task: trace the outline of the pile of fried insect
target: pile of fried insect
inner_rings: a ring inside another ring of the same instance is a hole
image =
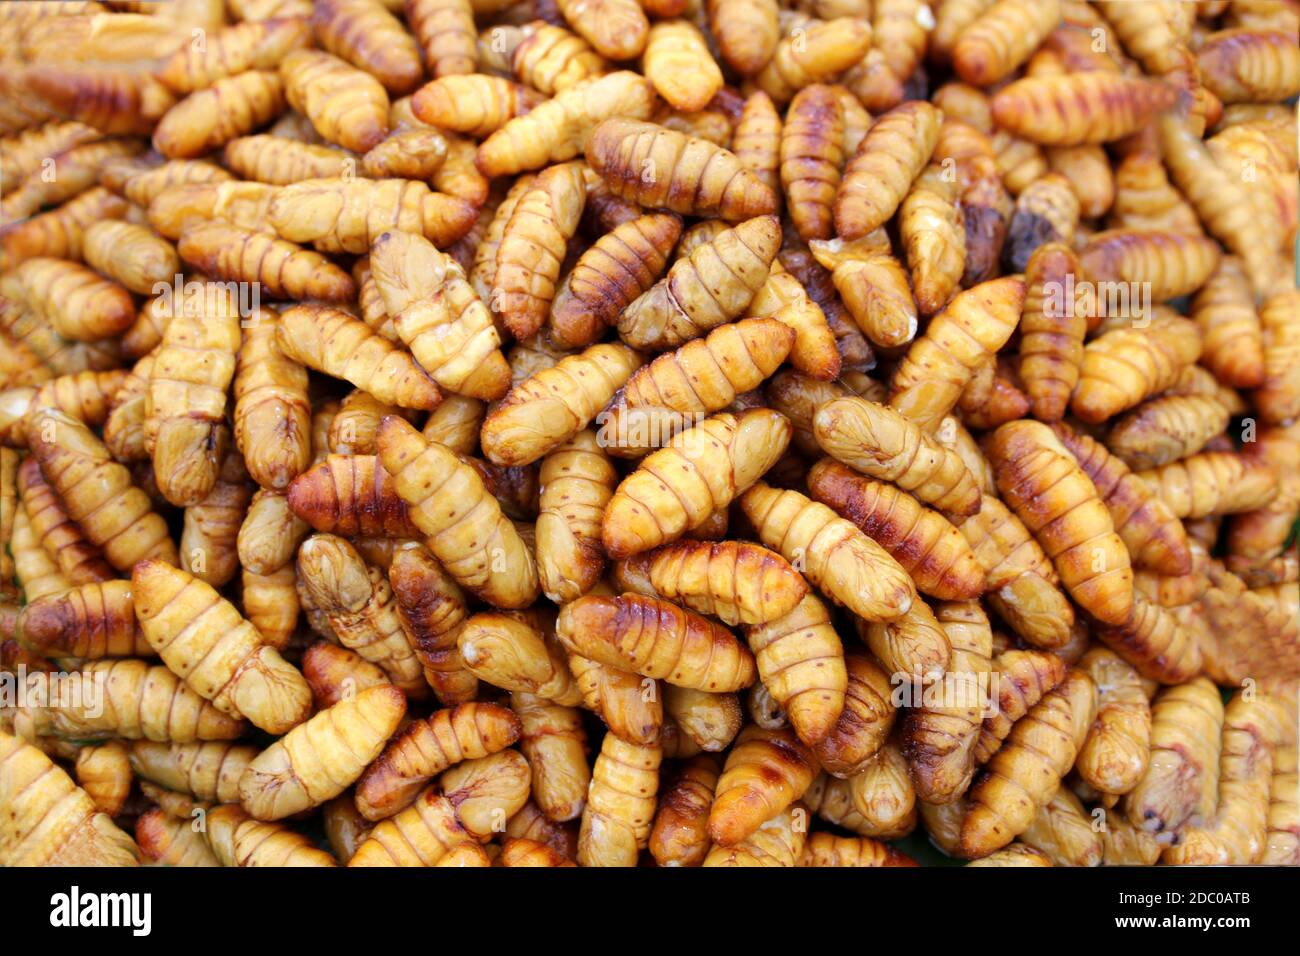
[[[231,866],[901,866],[952,861],[977,866],[1297,863],[1297,552],[1288,539],[1300,505],[1300,301],[1295,282],[1300,3],[1295,0],[553,0],[183,0],[154,4],[86,0],[0,6],[0,543],[0,682],[0,864]]]

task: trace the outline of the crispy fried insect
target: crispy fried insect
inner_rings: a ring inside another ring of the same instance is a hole
[[[299,548],[297,561],[298,581],[304,604],[321,612],[327,619],[333,634],[341,644],[384,669],[391,681],[413,699],[427,694],[419,661],[415,656],[411,638],[398,614],[394,595],[382,571],[366,562],[351,544],[331,534],[315,534]]]
[[[889,620],[905,614],[916,599],[915,587],[907,574],[888,553],[851,523],[841,518],[830,509],[793,491],[779,491],[759,482],[741,498],[741,507],[765,544],[779,549],[786,559],[797,562],[809,580],[840,604],[869,620]]]
[[[1279,225],[1275,219],[1262,219],[1253,213],[1257,206],[1251,192],[1235,173],[1231,174],[1217,164],[1189,119],[1166,112],[1156,123],[1166,166],[1174,183],[1196,210],[1206,228],[1234,254],[1242,259],[1257,295],[1269,288],[1273,281],[1275,266],[1272,250],[1277,248]]]
[[[526,465],[572,438],[588,424],[641,363],[640,355],[622,344],[594,345],[582,353],[568,357],[517,384],[485,420],[481,435],[483,449],[489,460],[501,465]]]
[[[733,69],[744,75],[757,74],[772,58],[781,36],[778,20],[778,4],[773,0],[709,0],[707,7],[709,26],[722,57]]]
[[[532,694],[565,706],[576,706],[582,699],[580,690],[565,660],[564,653],[548,633],[544,635],[535,625],[550,626],[538,621],[507,613],[488,612],[475,615],[467,621],[456,640],[465,665],[480,679],[512,692]]]
[[[1280,292],[1266,299],[1260,313],[1260,319],[1263,332],[1263,347],[1264,373],[1261,385],[1254,393],[1254,403],[1264,421],[1275,423],[1290,421],[1300,415],[1300,364],[1295,357],[1300,354],[1300,292],[1291,290]]]
[[[34,651],[56,657],[88,658],[150,656],[153,650],[137,628],[129,581],[105,581],[85,584],[57,594],[51,594],[31,600],[19,613],[15,629],[21,643]]]
[[[1209,515],[1232,514],[1253,511],[1265,506],[1276,497],[1278,491],[1276,477],[1271,467],[1263,460],[1231,452],[1206,451],[1138,474],[1156,496],[1161,497],[1178,518],[1199,518]]]
[[[1181,685],[1163,689],[1152,705],[1151,754],[1147,772],[1127,797],[1124,806],[1129,821],[1140,830],[1156,834],[1177,832],[1195,812],[1208,819],[1214,816],[1219,768],[1219,751],[1225,711],[1218,689],[1205,677],[1196,677]]]
[[[341,149],[313,143],[303,143],[267,134],[260,134],[235,139],[226,144],[222,154],[223,161],[232,171],[246,179],[274,185],[285,185],[309,179],[328,178],[357,173],[358,159],[351,153]]]
[[[707,818],[719,777],[717,758],[703,753],[680,765],[658,803],[648,847],[658,866],[691,867],[700,865],[709,851],[710,842],[707,830]]]
[[[948,170],[937,164],[930,164],[914,181],[900,208],[900,231],[912,277],[912,286],[921,314],[932,315],[940,311],[958,290],[966,260],[966,235],[957,187]]]
[[[1078,383],[1071,399],[1071,411],[1084,422],[1099,423],[1172,386],[1186,366],[1196,361],[1202,350],[1201,334],[1195,323],[1181,317],[1160,315],[1152,318],[1140,327],[1120,327],[1093,340],[1086,345]]]
[[[275,298],[309,299],[327,302],[346,302],[356,295],[356,286],[349,275],[320,254],[267,234],[225,222],[213,221],[188,227],[182,232],[177,248],[183,260],[217,279],[228,282],[257,283]]]
[[[650,28],[646,16],[639,3],[629,0],[557,0],[557,6],[564,19],[603,56],[612,60],[629,60],[641,55],[646,46]]]
[[[887,844],[861,837],[841,837],[827,832],[820,832],[809,835],[798,865],[804,867],[910,867],[919,865],[911,858]]]
[[[937,689],[930,691],[933,701],[908,713],[903,724],[904,749],[918,796],[929,803],[949,803],[958,799],[973,777],[982,730],[982,721],[991,705],[989,681],[991,672],[992,634],[987,617],[975,602],[947,602],[936,606],[936,618],[950,642],[951,654],[947,670]]]
[[[1228,256],[1221,260],[1218,268],[1197,293],[1192,303],[1191,314],[1200,326],[1204,337],[1204,363],[1224,385],[1237,388],[1251,388],[1261,385],[1264,375],[1264,359],[1261,322],[1255,306],[1253,291],[1238,259]]]
[[[1019,371],[1029,397],[1035,419],[1053,423],[1064,416],[1071,393],[1077,383],[1084,352],[1083,343],[1087,325],[1087,317],[1061,294],[1070,276],[1082,274],[1076,255],[1064,243],[1052,242],[1038,247],[1029,258],[1025,271],[1026,291],[1021,320],[1020,361]]]
[[[483,142],[479,149],[476,162],[480,171],[487,176],[507,175],[541,167],[551,162],[562,162],[579,156],[593,139],[592,131],[612,117],[641,126],[638,121],[649,119],[654,109],[655,94],[652,86],[643,76],[627,71],[619,71],[587,80],[558,92],[553,98],[525,115],[513,119]],[[643,170],[639,166],[628,174],[638,182]],[[592,167],[598,166],[588,155]]]
[[[1202,230],[1196,213],[1186,200],[1170,183],[1163,163],[1158,153],[1141,151],[1124,157],[1115,170],[1115,198],[1107,222],[1110,227],[1126,229],[1153,229],[1200,234]]]
[[[568,163],[550,167],[539,175],[519,199],[505,228],[497,254],[497,266],[492,291],[493,308],[502,318],[506,326],[517,339],[527,338],[540,328],[550,310],[568,242],[576,231],[586,199],[586,188],[580,163]]]
[[[1007,277],[980,284],[959,294],[930,324],[925,334],[916,340],[895,369],[891,381],[889,408],[915,422],[923,431],[932,432],[955,405],[976,368],[993,356],[1009,338],[1020,320],[1026,284],[1020,277]]]
[[[487,840],[500,830],[505,820],[521,809],[528,799],[530,786],[530,768],[524,757],[514,750],[507,749],[486,757],[464,762],[442,774],[439,783],[445,796],[455,807],[457,818],[468,831],[479,840]],[[437,865],[490,865],[484,851],[475,845],[480,863],[460,863],[451,859],[455,851]]]
[[[1066,786],[1061,786],[1047,803],[1039,808],[1033,820],[1020,837],[1024,844],[1014,844],[998,853],[1005,854],[1018,847],[1027,851],[1031,850],[1046,857],[1049,862],[1040,865],[1079,866],[1095,866],[1100,864],[1104,855],[1104,834],[1097,831],[1093,820],[1086,812],[1081,801]],[[979,861],[984,865],[995,865],[988,862],[999,854],[994,854]],[[1021,861],[1016,865],[1027,865]]]
[[[304,49],[293,51],[280,62],[280,75],[284,82],[286,100],[293,108],[308,118],[323,138],[358,153],[364,153],[384,139],[388,132],[389,101],[383,85],[370,73],[354,68],[343,60],[325,52]]]
[[[563,706],[533,694],[517,692],[511,695],[511,705],[519,719],[521,729],[520,746],[532,769],[532,796],[547,820],[561,822],[578,818],[583,811],[590,781],[590,772],[587,762],[587,740],[577,708]]]
[[[554,344],[563,347],[585,347],[595,340],[605,328],[616,322],[629,304],[652,286],[667,264],[668,256],[681,233],[681,219],[673,214],[651,213],[620,224],[604,235],[582,255],[556,291],[550,312],[549,327]]]
[[[969,793],[971,805],[961,827],[961,849],[964,855],[977,858],[1004,846],[1030,826],[1039,807],[1047,806],[1060,780],[1072,766],[1096,712],[1096,689],[1089,676],[1075,669],[1012,727],[1005,743],[976,780]]]
[[[1114,530],[1113,521],[1092,482],[1048,426],[1027,420],[1002,425],[994,434],[988,450],[1000,491],[1051,559],[1071,596],[1097,620],[1110,624],[1123,624],[1133,608],[1132,575],[1127,548]]]
[[[275,70],[287,52],[307,45],[311,33],[302,19],[287,17],[261,21],[241,22],[221,30],[202,44],[186,44],[168,57],[155,75],[177,93],[188,93],[213,86],[217,81],[250,70]]]
[[[893,483],[947,514],[962,516],[977,513],[981,492],[959,456],[930,437],[903,415],[880,404],[856,397],[835,398],[819,406],[813,420],[814,433],[818,442],[827,453],[860,472]]]
[[[32,533],[52,558],[71,586],[109,581],[116,575],[114,569],[105,559],[100,549],[90,542],[75,521],[71,519],[55,491],[42,475],[40,465],[36,458],[27,458],[17,469],[17,487],[23,508],[29,520]]]
[[[1229,420],[1229,411],[1212,398],[1193,396],[1167,396],[1148,400],[1119,419],[1108,434],[1106,441],[1111,451],[1134,469],[1150,469],[1199,452],[1208,441],[1223,431]]]
[[[1266,865],[1293,865],[1300,860],[1300,824],[1297,819],[1297,765],[1295,744],[1280,744],[1274,754],[1270,805],[1268,812],[1268,824],[1267,844],[1259,863]]]
[[[609,65],[584,39],[559,26],[538,20],[526,25],[524,35],[508,56],[509,68],[521,82],[545,95],[552,96],[569,87],[608,71]]]
[[[188,230],[211,221],[217,221],[252,231],[264,231],[270,205],[276,194],[275,187],[266,183],[237,181],[186,184],[169,187],[158,194],[149,204],[148,217],[150,225],[161,235],[172,240],[178,239]]]
[[[606,735],[595,762],[578,840],[577,859],[581,866],[634,866],[639,851],[648,844],[655,810],[655,801],[662,751],[658,746],[645,747],[628,743],[611,733]]]
[[[1095,647],[1080,660],[1079,667],[1091,677],[1098,690],[1098,707],[1095,720],[1078,755],[1075,768],[1084,781],[1103,794],[1122,795],[1133,789],[1145,774],[1150,755],[1151,714],[1147,696],[1137,671],[1110,650]]]
[[[153,146],[167,158],[190,158],[200,156],[265,125],[285,109],[284,85],[279,74],[270,71],[250,70],[218,80],[209,87],[191,93],[162,115],[153,133]]]
[[[318,848],[311,839],[279,823],[256,821],[235,803],[212,808],[207,814],[205,835],[211,851],[223,867],[333,867],[339,865],[330,854]]]
[[[1219,263],[1220,251],[1216,243],[1205,237],[1147,230],[1108,230],[1091,235],[1079,255],[1084,272],[1093,282],[1141,283],[1149,289],[1150,301],[1158,303],[1190,293],[1203,285]],[[1099,295],[1096,302],[1097,314],[1105,316],[1108,303]]]
[[[884,547],[911,575],[920,591],[943,600],[968,600],[978,597],[985,588],[985,573],[962,534],[941,515],[921,505],[915,498],[895,487],[863,477],[844,465],[824,458],[815,464],[808,474],[807,483],[813,498],[831,507]]]
[[[317,531],[331,532],[350,537],[420,537],[420,531],[409,517],[407,506],[398,496],[391,476],[374,455],[330,455],[292,480],[289,486],[289,508]]]
[[[744,840],[766,822],[782,813],[807,790],[817,772],[815,755],[789,730],[765,731],[754,726],[742,731],[726,760],[709,813],[707,829],[715,844],[722,847],[732,847]]]
[[[755,79],[756,84],[778,104],[784,104],[799,90],[812,84],[825,81],[860,62],[872,45],[872,27],[866,20],[858,17],[841,17],[832,20],[812,23],[808,29],[796,32],[779,41],[770,59]]]
[[[7,270],[34,256],[80,258],[83,250],[85,229],[93,223],[126,215],[128,205],[124,200],[99,186],[89,189],[55,209],[23,221],[0,227],[0,265]]]
[[[225,714],[245,717],[269,733],[283,734],[306,718],[311,706],[310,690],[300,673],[271,647],[264,644],[256,630],[226,601],[207,584],[154,558],[137,563],[132,572],[132,590],[139,627],[166,664],[185,680],[187,685]]]
[[[556,626],[557,637],[570,651],[609,666],[691,688],[718,693],[736,690],[749,685],[754,680],[754,658],[728,630],[661,600],[632,594],[616,597],[588,595],[563,606]]]
[[[83,122],[109,135],[148,135],[159,120],[177,101],[171,92],[148,72],[113,68],[100,64],[45,63],[30,63],[24,67],[19,81],[26,96],[34,96],[38,104],[65,119]]]
[[[131,170],[123,178],[119,192],[136,205],[146,207],[163,192],[177,186],[204,183],[215,183],[233,181],[233,177],[216,163],[201,159],[172,159],[157,165],[150,165]],[[107,175],[104,180],[109,186],[113,184],[112,175]]]
[[[379,820],[393,815],[412,803],[428,781],[456,763],[484,757],[504,749],[520,738],[521,722],[508,708],[486,703],[469,703],[454,708],[438,711],[428,718],[410,722],[362,773],[356,789],[356,806],[367,820]]]
[[[509,383],[509,369],[500,350],[501,341],[487,308],[479,301],[459,264],[421,237],[399,232],[386,232],[375,241],[370,261],[372,272],[398,336],[410,346],[417,361],[444,388],[484,400],[502,397]]]
[[[412,110],[419,119],[441,129],[452,130],[479,139],[490,136],[514,118],[525,115],[544,101],[543,97],[529,88],[500,77],[472,73],[468,75],[446,75],[420,88],[411,100]]]
[[[665,447],[644,459],[639,468],[621,483],[605,510],[602,539],[607,553],[617,560],[676,539],[702,525],[744,491],[779,458],[789,442],[790,426],[784,417],[767,409],[752,409],[737,416],[722,412],[673,437]]]
[[[1134,563],[1171,575],[1186,574],[1192,569],[1192,557],[1184,530],[1167,504],[1144,486],[1142,481],[1131,473],[1121,460],[1111,455],[1104,445],[1062,423],[1051,425],[1054,433],[1094,484],[1132,558]]]
[[[136,562],[149,557],[175,563],[178,556],[163,519],[152,511],[148,497],[132,484],[128,470],[110,459],[107,448],[80,422],[49,407],[33,409],[27,420],[28,444],[45,477],[59,495],[70,518],[77,523],[91,542],[103,549],[106,559],[121,572],[131,569]]]
[[[843,365],[836,339],[821,308],[810,296],[799,280],[786,270],[778,259],[774,259],[766,280],[745,311],[755,316],[775,318],[795,331],[796,337],[790,352],[790,363],[802,372],[822,380],[831,380],[839,376]]]
[[[428,545],[457,582],[497,607],[524,607],[532,603],[538,592],[537,570],[531,551],[488,493],[477,473],[443,446],[428,442],[403,420],[390,416],[382,422],[379,437],[380,460],[393,476],[397,493],[408,503],[411,520],[429,538]]]
[[[539,867],[544,868],[573,867],[577,865],[561,853],[545,844],[523,838],[509,838],[503,843],[497,864],[506,867]]]
[[[915,0],[882,0],[871,5],[871,24],[873,28],[873,48],[883,54],[883,59],[889,70],[898,81],[905,82],[911,79],[925,52],[928,26],[934,21],[920,9],[924,4]]]
[[[761,90],[755,90],[745,101],[733,131],[730,148],[744,166],[752,170],[780,199],[779,184],[780,150],[783,137],[782,120],[770,97]]]
[[[1195,633],[1181,622],[1177,615],[1140,595],[1135,595],[1133,609],[1128,619],[1119,624],[1096,628],[1096,636],[1137,669],[1143,678],[1169,684],[1185,681],[1200,672],[1203,662],[1203,655]]]
[[[453,706],[474,699],[478,685],[477,679],[465,666],[456,644],[461,627],[468,616],[466,596],[421,543],[407,543],[398,548],[389,569],[389,580],[398,604],[398,612],[415,644],[415,652],[424,670],[425,678],[445,706]]]
[[[659,21],[650,28],[643,57],[645,75],[669,104],[682,111],[702,110],[722,86],[723,78],[698,28],[687,20]]]
[[[176,252],[172,245],[159,237],[146,227],[132,223],[109,220],[97,222],[84,231],[82,252],[86,263],[102,274],[141,294],[154,294],[157,284],[170,285],[180,270]]]
[[[617,481],[617,475],[595,432],[584,430],[546,455],[543,460],[539,480],[541,484],[540,509],[536,524],[536,554],[539,577],[543,592],[559,605],[577,598],[595,586],[604,569],[605,557],[601,545],[601,518]]]
[[[1115,184],[1110,159],[1103,147],[1096,144],[1085,144],[1076,146],[1052,146],[1045,149],[1051,171],[1067,180],[1079,200],[1081,215],[1086,219],[1098,218],[1105,214],[1113,204],[1115,196]]]
[[[283,313],[277,326],[277,343],[287,358],[313,369],[342,378],[369,392],[378,400],[405,408],[432,409],[441,399],[441,394],[433,380],[410,356],[370,330],[364,323],[345,312],[323,306],[302,305],[292,307]]]
[[[780,176],[791,220],[802,240],[829,240],[833,234],[832,210],[846,156],[844,141],[844,111],[841,99],[834,87],[815,83],[800,90],[790,104],[780,138]]]
[[[760,624],[778,619],[792,611],[806,593],[806,586],[798,574],[778,555],[757,546],[741,542],[682,541],[620,561],[614,570],[614,581],[624,590],[672,601],[692,610],[717,617],[727,624]]]
[[[1000,0],[981,13],[961,31],[952,47],[952,65],[962,80],[973,85],[988,86],[1006,77],[1025,61],[1060,22],[1062,9],[1057,1],[1033,2],[1029,0]]]
[[[366,0],[322,0],[312,6],[311,23],[315,40],[325,50],[343,59],[377,79],[389,91],[396,95],[410,92],[420,81],[422,74],[418,45],[392,13],[381,4]],[[423,15],[422,4],[412,4],[410,15],[412,30],[423,39],[422,28]]]
[[[249,763],[239,779],[240,802],[245,810],[258,819],[277,820],[319,805],[341,793],[379,753],[405,713],[407,701],[399,689],[388,684],[363,689],[314,715],[311,719],[288,732]]]
[[[209,284],[202,287],[203,304],[174,316],[165,329],[162,344],[156,352],[144,401],[145,448],[153,457],[155,481],[166,500],[179,506],[189,506],[202,500],[214,486],[230,437],[225,420],[228,388],[233,378],[241,340],[240,319],[232,291],[223,285]]]
[[[1224,103],[1280,101],[1293,97],[1300,92],[1300,53],[1285,32],[1259,29],[1239,28],[1218,31],[1207,36],[1196,52],[1200,81]]]
[[[27,259],[13,271],[13,277],[25,302],[46,321],[65,339],[88,341],[119,335],[134,322],[134,304],[127,289],[72,261],[43,257]]]
[[[477,840],[460,821],[452,802],[431,786],[422,792],[413,805],[375,826],[349,862],[349,866],[377,866],[422,867],[440,865],[448,858],[456,859],[460,847]]]
[[[675,263],[666,276],[633,301],[618,318],[619,335],[636,348],[674,348],[741,314],[763,288],[780,245],[780,228],[774,216],[761,216],[719,233],[714,238],[704,241]]]
[[[1154,79],[1109,72],[1070,72],[1064,75],[1026,77],[1001,88],[991,99],[992,118],[1000,128],[1033,142],[1055,146],[1073,146],[1114,141],[1139,131],[1155,116],[1173,106],[1177,93],[1174,87]]]
[[[843,657],[847,678],[843,709],[827,734],[812,747],[825,772],[840,778],[854,777],[870,766],[886,743],[898,712],[892,701],[893,687],[890,677],[870,656],[850,652]]]
[[[735,222],[769,214],[776,209],[775,193],[732,153],[716,145],[652,123],[638,122],[634,119],[609,119],[597,126],[586,145],[586,157],[593,170],[604,178],[613,194],[645,206],[663,208],[683,214],[718,217]]]
[[[116,827],[106,815],[98,811],[90,797],[73,783],[66,773],[35,747],[4,731],[0,731],[0,794],[10,811],[0,832],[0,862],[7,866],[63,865],[68,866],[137,866],[137,848],[131,838]]]
[[[283,355],[277,339],[278,316],[270,310],[261,310],[245,329],[234,381],[234,437],[251,475],[258,484],[271,489],[283,488],[309,465],[311,458],[307,371]]]
[[[312,690],[314,700],[319,710],[324,710],[369,688],[391,683],[383,669],[343,646],[319,639],[303,652],[301,663],[304,676]]]
[[[789,352],[796,335],[787,325],[772,319],[748,319],[718,327],[703,338],[691,340],[674,352],[663,355],[636,371],[603,414],[599,434],[602,444],[615,455],[631,455],[664,443],[700,415],[728,408],[738,395],[757,386],[772,373]]]
[[[1282,733],[1282,711],[1270,696],[1238,693],[1226,705],[1220,756],[1216,806],[1208,817],[1194,823],[1180,835],[1179,845],[1166,849],[1162,857],[1171,864],[1231,865],[1257,863],[1265,851],[1268,839],[1268,817],[1275,751]]]
[[[185,509],[184,524],[179,546],[182,569],[215,587],[221,587],[232,579],[239,568],[237,549],[237,536],[253,492],[242,456],[232,449],[225,456],[215,484],[203,499]]]
[[[891,110],[876,121],[845,169],[843,182],[835,201],[834,218],[837,233],[847,240],[865,235],[891,218],[905,197],[912,182],[928,162],[937,142],[942,113],[926,102],[913,101]]]
[[[440,131],[430,128],[416,128],[393,131],[386,139],[362,156],[362,169],[369,178],[401,178],[427,180],[434,177],[445,161],[449,144]]]
[[[661,742],[665,749],[665,755],[686,758],[702,752],[720,752],[729,746],[740,729],[744,716],[738,695],[734,693],[715,693],[665,682],[661,687],[663,693],[664,719]]]
[[[644,746],[656,744],[660,741],[664,717],[664,708],[656,681],[585,657],[576,653],[569,653],[568,664],[581,692],[584,707],[598,715],[611,732],[629,742]]]
[[[930,59],[936,62],[945,63],[950,62],[954,45],[963,30],[994,4],[995,0],[944,0],[934,8],[934,26],[929,38]]]
[[[422,235],[439,247],[449,246],[464,235],[477,217],[477,207],[459,198],[430,190],[423,182],[398,179],[370,180],[346,177],[308,180],[285,186],[272,202],[269,213],[270,223],[282,238],[299,243],[309,243],[322,252],[368,253],[375,241],[386,231],[403,231]]]
[[[224,714],[199,696],[164,666],[153,666],[141,659],[91,661],[82,665],[77,679],[93,682],[102,689],[93,701],[60,692],[44,672],[34,675],[30,696],[18,712],[30,725],[33,734],[80,740],[95,740],[113,737],[181,742],[236,739],[247,729],[243,720]]]
[[[883,234],[879,230],[849,243],[841,239],[813,240],[809,248],[819,264],[830,270],[833,283],[848,311],[858,326],[874,344],[889,348],[903,345],[912,340],[917,330],[917,310],[906,269],[891,255]]]
[[[795,803],[764,822],[744,839],[730,847],[715,845],[704,859],[702,867],[794,867],[799,865],[807,838],[806,813],[802,805]]]
[[[145,858],[159,865],[189,867],[218,867],[222,865],[212,850],[203,834],[193,830],[190,822],[172,815],[157,806],[137,817],[134,834],[137,845]]]

